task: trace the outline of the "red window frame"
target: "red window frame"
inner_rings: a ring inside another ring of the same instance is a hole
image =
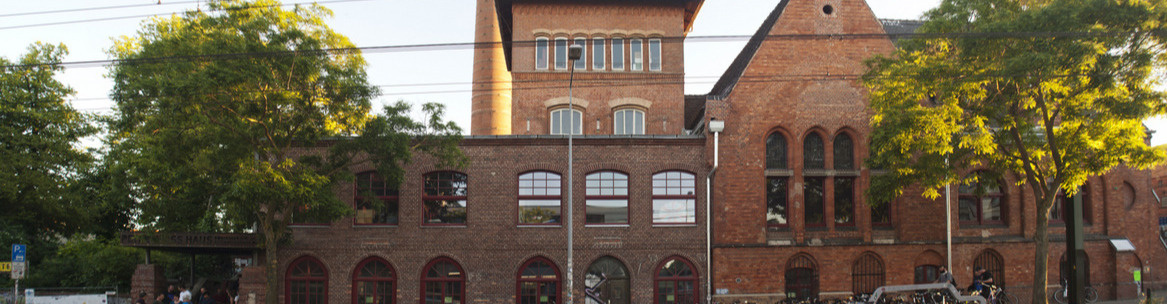
[[[328,270],[320,260],[310,256],[303,256],[290,263],[285,274],[285,300],[287,304],[325,304],[329,301],[328,296],[328,287],[329,277]],[[322,276],[295,276],[295,272],[300,265],[306,263],[313,264],[322,270]],[[323,293],[322,297],[323,303],[310,303],[314,294],[308,285],[313,282],[322,283],[322,289]],[[303,302],[293,302],[293,289],[299,284],[305,284],[303,298]]]
[[[984,178],[987,178],[982,171],[972,173],[980,176],[977,182],[971,184],[958,187],[958,211],[960,207],[960,199],[969,199],[973,200],[976,207],[976,219],[972,221],[959,219],[961,224],[978,225],[1001,225],[1006,223],[1007,219],[1007,198],[1003,181],[996,181],[998,193],[991,193],[977,194],[977,188],[980,188]],[[986,220],[984,217],[984,198],[997,198],[1000,203],[1000,220]],[[964,192],[965,187],[972,189],[971,193]]]
[[[786,279],[785,286],[785,291],[788,298],[799,299],[817,298],[820,293],[820,277],[817,271],[817,264],[813,258],[809,254],[803,253],[799,253],[789,259],[787,263],[785,275]]]
[[[534,257],[523,263],[516,274],[516,299],[517,303],[542,303],[538,300],[543,296],[549,297],[549,303],[559,303],[562,290],[561,276],[558,268],[555,263],[544,257]],[[542,277],[534,278],[523,278],[523,272],[534,263],[543,263],[550,267],[554,274],[554,278],[546,278]],[[536,286],[536,294],[523,294],[523,287],[524,283],[534,283]],[[551,294],[542,294],[544,285],[549,283],[554,284],[554,292]],[[533,297],[534,301],[524,301],[524,297]]]
[[[653,303],[658,304],[689,303],[698,303],[700,297],[699,286],[699,275],[696,267],[688,260],[679,256],[673,256],[664,260],[659,264],[654,273],[654,278],[653,291],[654,297]],[[668,263],[674,261],[682,263],[690,270],[691,276],[662,276],[662,272],[668,264]],[[677,294],[677,286],[679,282],[688,282],[693,288],[690,294],[684,295]],[[662,291],[660,288],[661,283],[670,283],[673,292]],[[675,296],[673,301],[666,301],[669,295]],[[666,300],[661,300],[663,296]]]
[[[419,303],[426,304],[426,298],[427,284],[433,282],[441,284],[441,297],[443,298],[452,295],[446,291],[450,283],[460,283],[459,292],[457,295],[460,299],[457,303],[466,303],[466,285],[465,283],[466,273],[459,263],[448,257],[439,257],[432,260],[424,266],[421,273],[420,296]],[[454,266],[458,271],[460,275],[456,278],[444,277],[432,278],[428,276],[430,270],[439,263],[448,263]]]
[[[628,225],[630,220],[629,194],[629,175],[619,171],[606,170],[589,173],[585,178],[586,184],[585,191],[585,225],[592,226],[617,225]],[[587,216],[588,202],[592,200],[623,200],[625,208],[625,221],[622,223],[594,223],[588,222]],[[602,183],[606,180],[601,178],[603,173],[610,173],[615,174],[612,180],[612,186],[603,188]],[[617,195],[621,187],[615,186],[616,182],[621,180],[622,175],[624,183],[623,190],[624,195]],[[604,195],[605,190],[609,190],[610,194]],[[593,180],[597,186],[593,187]]]
[[[559,173],[548,171],[537,170],[522,173],[518,176],[517,183],[516,218],[516,224],[524,226],[557,226],[561,225],[564,212],[562,189],[563,178]],[[522,214],[523,211],[521,202],[525,200],[554,200],[559,202],[559,209],[558,220],[554,222],[544,223],[525,223]],[[545,179],[535,179],[535,173],[543,173],[547,174]],[[524,176],[530,176],[531,185],[524,186]],[[537,186],[538,181],[543,181],[546,185],[542,187]],[[529,190],[531,194],[524,195],[524,190]],[[554,178],[550,177],[554,174]]]
[[[890,200],[892,201],[885,202],[881,204],[877,207],[869,207],[869,216],[871,219],[871,223],[873,227],[879,227],[884,228],[893,226],[894,215],[893,213],[895,200]],[[887,221],[878,221],[874,216],[876,208],[885,208],[884,212],[887,214]]]
[[[396,286],[395,282],[396,272],[393,266],[387,261],[378,257],[371,257],[364,260],[355,267],[353,274],[352,283],[352,292],[353,304],[370,304],[360,302],[361,293],[359,287],[361,283],[369,282],[378,285],[384,283],[390,284],[384,289],[388,291],[388,295],[382,295],[376,292],[382,288],[374,288],[374,299],[373,304],[391,304],[396,303]],[[389,277],[362,277],[364,268],[371,263],[382,263],[389,271]],[[388,301],[378,301],[375,299],[384,299]]]
[[[858,178],[850,176],[837,176],[832,178],[833,188],[832,213],[832,217],[830,220],[834,225],[836,227],[855,227],[857,224],[857,206],[858,200],[856,195]],[[843,191],[839,184],[845,180],[850,180],[850,216],[848,221],[842,222],[840,220],[840,191]]]
[[[817,228],[822,228],[827,227],[828,220],[826,211],[827,203],[827,197],[826,188],[829,178],[825,176],[803,176],[803,202],[802,206],[803,216],[803,223],[804,227]],[[809,199],[810,187],[818,187],[822,192],[818,202],[817,212],[821,218],[816,222],[812,222],[810,218],[811,212],[811,203]],[[788,217],[788,224],[790,219]]]
[[[367,199],[375,199],[384,201],[387,204],[392,203],[398,205],[398,218],[397,222],[387,223],[359,223],[357,215],[353,217],[353,224],[360,226],[397,226],[400,220],[400,216],[399,194],[398,189],[392,189],[384,179],[374,171],[368,171],[357,174],[353,186],[354,196],[353,207],[359,213],[361,210],[361,202]],[[369,189],[375,196],[367,198],[362,196],[361,185],[367,180],[363,180],[365,176],[368,176]],[[383,194],[377,193],[379,189],[385,192]]]
[[[697,209],[696,204],[696,180],[695,175],[686,171],[674,170],[659,172],[653,175],[652,198],[653,224],[674,225],[683,225],[696,224]],[[657,200],[690,200],[692,207],[692,216],[686,215],[687,218],[680,221],[657,221]],[[670,177],[670,174],[679,174],[679,176],[674,176]],[[686,185],[687,180],[690,185]]]
[[[423,177],[424,190],[422,198],[423,204],[423,213],[422,226],[466,226],[468,221],[468,190],[469,181],[468,176],[464,173],[453,171],[436,171],[427,173]],[[430,223],[430,219],[440,219],[437,215],[431,214],[427,204],[430,201],[461,201],[465,202],[466,218],[460,223]],[[440,186],[442,181],[448,181],[453,185],[458,175],[461,175],[466,184],[461,188],[455,186],[447,187]],[[442,174],[452,174],[449,179],[442,178]],[[462,195],[449,195],[449,193],[459,193],[459,188]],[[438,185],[436,188],[430,185]]]
[[[791,188],[790,177],[782,176],[767,176],[765,188],[766,193],[763,201],[766,212],[766,226],[773,228],[789,228],[791,223],[790,210],[791,206],[789,198]],[[781,213],[782,217],[787,222],[783,223],[771,223],[769,219],[770,209],[770,185],[773,180],[781,180],[785,189],[782,194],[781,198],[783,202],[783,209]]]
[[[1075,195],[1070,197],[1066,197],[1066,194],[1063,190],[1059,189],[1057,199],[1051,208],[1049,223],[1060,223],[1064,224],[1066,216],[1064,213],[1067,210],[1065,206],[1069,199],[1076,197],[1081,196],[1082,202],[1083,222],[1087,224],[1091,223],[1089,187],[1085,184],[1083,184]]]

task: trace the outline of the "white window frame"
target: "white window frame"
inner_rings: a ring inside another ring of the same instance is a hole
[[[546,37],[537,37],[535,43],[535,52],[534,56],[535,62],[535,70],[547,70],[549,67],[550,53],[550,40]],[[542,60],[540,60],[540,53],[544,54]]]
[[[582,112],[578,109],[572,109],[564,107],[565,108],[557,108],[550,111],[549,120],[549,125],[548,134],[555,135],[565,135],[569,134],[561,131],[563,130],[557,130],[562,128],[562,123],[559,123],[559,118],[563,115],[562,112],[570,110],[574,115],[573,119],[575,124],[573,127],[575,132],[574,135],[582,135]]]
[[[630,40],[629,55],[630,67],[632,71],[642,71],[644,66],[644,55],[643,48],[644,50],[643,40],[639,38],[634,38]]]
[[[572,41],[572,45],[581,45],[582,49],[581,55],[579,59],[574,62],[574,70],[587,70],[588,66],[588,54],[587,37],[575,37]]]
[[[663,47],[659,38],[655,38],[653,39],[649,39],[649,57],[648,62],[650,71],[661,71],[663,65],[661,59],[661,55]],[[653,47],[654,41],[657,47],[654,52]]]
[[[625,66],[624,43],[625,39],[621,37],[613,37],[611,40],[611,54],[612,62],[611,66],[613,71],[625,71]]]
[[[569,66],[567,52],[569,45],[569,40],[565,37],[555,37],[554,54],[554,70],[567,70]]]
[[[592,59],[593,63],[592,68],[595,71],[602,71],[606,69],[606,42],[605,38],[598,37],[594,37],[592,40]]]
[[[613,135],[643,135],[645,127],[645,111],[634,108],[622,108],[613,112]],[[634,124],[637,124],[636,118],[639,116],[639,120],[638,125],[633,125],[632,132],[628,132],[627,117],[630,114],[634,115],[632,119]]]

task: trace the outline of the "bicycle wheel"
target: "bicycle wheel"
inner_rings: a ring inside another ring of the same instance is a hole
[[[1097,301],[1099,296],[1097,291],[1095,288],[1088,286],[1085,290],[1084,296],[1084,300],[1089,303],[1092,303]]]
[[[1057,289],[1059,290],[1055,290],[1052,296],[1053,298],[1057,303],[1064,304],[1066,303],[1065,295],[1066,291],[1065,289]]]

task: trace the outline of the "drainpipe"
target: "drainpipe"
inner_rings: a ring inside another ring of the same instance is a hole
[[[712,243],[711,234],[712,226],[711,218],[712,205],[711,196],[711,184],[719,164],[719,133],[724,130],[724,121],[716,120],[716,118],[711,118],[709,122],[709,130],[714,136],[714,149],[713,166],[707,175],[706,186],[706,242],[706,264],[707,278],[706,287],[707,292],[706,303],[712,303],[712,297],[713,293],[712,284],[712,269],[711,264],[712,256],[711,247]]]

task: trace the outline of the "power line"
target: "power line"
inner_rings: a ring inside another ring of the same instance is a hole
[[[94,7],[70,9],[43,11],[26,12],[16,13],[0,14],[0,17],[10,17],[49,14],[72,12],[100,10],[118,9],[139,7],[158,6],[184,4],[197,3],[203,0],[199,0],[195,1],[181,1],[161,3],[161,0],[157,3],[121,5],[114,6]]]
[[[35,27],[57,25],[83,23],[116,20],[155,17],[161,15],[180,14],[184,12],[173,12],[153,14],[143,15],[126,16],[86,19],[54,22],[23,25],[0,27],[0,30],[14,29]],[[282,6],[289,6],[313,4],[321,4],[347,2],[372,1],[374,0],[332,0],[328,1],[308,2],[271,5],[265,5],[249,6],[238,8],[228,8],[224,10],[249,9]]]

